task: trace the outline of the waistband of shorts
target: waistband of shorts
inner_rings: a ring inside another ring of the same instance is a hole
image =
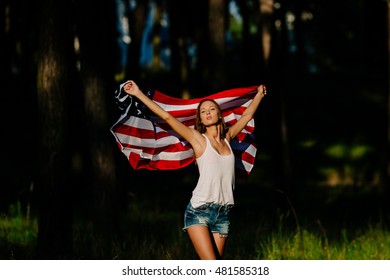
[[[219,204],[211,202],[207,202],[209,203],[205,203],[198,207],[203,207],[212,208],[220,210],[226,210],[230,209],[235,205],[233,204]]]

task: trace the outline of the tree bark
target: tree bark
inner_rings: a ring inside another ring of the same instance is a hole
[[[388,35],[387,33],[388,39],[387,37],[388,43],[388,90],[388,104],[387,108],[388,112],[387,125],[387,170],[385,176],[385,190],[387,197],[390,197],[390,185],[389,187],[390,181],[390,0],[388,0],[387,3],[387,29]]]
[[[225,0],[209,0],[209,14],[208,18],[209,26],[210,53],[209,60],[209,69],[212,70],[208,73],[210,78],[209,83],[211,87],[211,90],[217,90],[226,84],[227,79],[226,64],[226,42],[225,38],[226,30],[226,5],[227,5]]]
[[[129,12],[129,25],[131,41],[129,45],[129,53],[127,65],[126,75],[126,79],[132,79],[136,81],[140,79],[140,72],[141,74],[139,63],[140,52],[141,44],[141,40],[145,24],[146,15],[147,7],[147,1],[138,1],[137,5],[135,10]]]
[[[110,254],[111,241],[116,228],[118,202],[117,197],[116,178],[115,173],[116,167],[114,157],[115,144],[109,130],[112,121],[109,117],[109,100],[113,104],[114,75],[115,69],[114,61],[115,37],[111,30],[115,30],[115,2],[99,1],[92,2],[85,0],[77,3],[77,9],[80,13],[77,20],[78,31],[80,42],[81,75],[83,88],[85,116],[87,139],[85,146],[89,153],[90,169],[86,187],[90,190],[93,210],[90,217],[94,226],[96,237],[100,238],[102,248],[99,248],[104,257]]]
[[[70,256],[72,247],[72,235],[71,231],[72,219],[71,215],[72,211],[71,204],[69,183],[69,148],[67,143],[69,134],[67,109],[69,83],[68,76],[70,69],[70,57],[72,46],[71,36],[67,14],[70,4],[66,1],[55,2],[48,0],[42,0],[40,9],[39,42],[37,87],[38,119],[40,128],[39,147],[40,151],[38,189],[40,201],[38,244],[38,254],[40,258],[49,259],[66,258]]]
[[[266,68],[268,68],[269,64],[270,55],[271,49],[271,37],[273,21],[273,9],[274,1],[272,0],[259,0],[260,18],[261,37],[262,49],[262,56],[265,67]]]

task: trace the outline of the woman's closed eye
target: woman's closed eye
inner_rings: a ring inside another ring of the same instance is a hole
[[[199,112],[202,114],[205,114],[209,111],[215,111],[216,109],[216,107],[211,107],[208,109],[203,109]]]

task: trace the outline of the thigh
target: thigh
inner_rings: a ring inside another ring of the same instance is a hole
[[[215,250],[215,246],[214,239],[210,232],[208,227],[201,225],[194,225],[188,228],[187,227],[187,231],[196,251],[200,259],[205,260],[214,260],[218,258],[218,257]]]
[[[220,255],[218,256],[222,258],[227,239],[227,236],[224,236],[219,233],[215,232],[214,234],[213,232],[214,243],[217,248],[219,254]]]

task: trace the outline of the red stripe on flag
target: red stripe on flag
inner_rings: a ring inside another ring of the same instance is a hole
[[[111,131],[115,137],[119,147],[128,157],[129,162],[134,169],[164,170],[182,168],[193,162],[194,158],[191,147],[164,122],[156,116],[151,116],[149,120],[131,114],[128,112],[137,112],[137,110],[127,110],[113,126]],[[240,117],[257,92],[257,86],[252,87],[231,89],[210,95],[202,98],[188,99],[182,99],[168,96],[158,91],[154,91],[153,100],[157,103],[172,115],[182,121],[185,125],[193,127],[195,122],[196,108],[200,101],[207,98],[212,99],[219,103],[222,109],[222,114],[225,119],[227,127],[234,125]],[[230,142],[235,155],[238,169],[238,174],[249,174],[255,162],[256,147],[253,136],[254,124],[253,119],[236,138]]]

